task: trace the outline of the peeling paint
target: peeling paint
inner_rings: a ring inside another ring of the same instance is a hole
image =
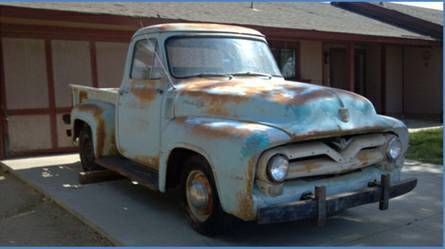
[[[129,89],[130,93],[132,93],[138,101],[145,104],[153,101],[157,95],[156,91],[155,86],[162,82],[159,80],[131,80],[129,83]]]
[[[159,168],[159,164],[160,160],[159,156],[149,157],[151,156],[136,156],[134,159],[135,161],[151,168],[157,169]]]
[[[95,120],[96,124],[96,129],[94,133],[96,136],[96,145],[95,145],[97,153],[97,157],[101,156],[103,153],[105,136],[105,132],[104,121],[102,116],[103,110],[98,107],[97,105],[91,104],[83,104],[79,106],[78,105],[77,110],[81,112],[88,112],[92,114]]]
[[[84,100],[88,99],[88,93],[85,91],[79,91],[79,103],[83,103],[84,101]]]

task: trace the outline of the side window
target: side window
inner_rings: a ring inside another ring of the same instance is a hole
[[[133,58],[131,71],[130,78],[138,80],[146,80],[158,78],[159,74],[158,71],[159,63],[159,59],[156,55],[157,47],[157,41],[152,39],[148,40],[144,40],[136,42],[133,54]]]

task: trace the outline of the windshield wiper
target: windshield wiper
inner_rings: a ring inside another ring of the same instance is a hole
[[[272,75],[271,74],[255,72],[241,72],[239,73],[234,73],[231,75],[236,76],[261,76],[268,77],[270,80],[272,77]]]

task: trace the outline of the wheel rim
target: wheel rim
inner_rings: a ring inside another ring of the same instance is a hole
[[[212,192],[210,184],[206,176],[202,171],[198,170],[192,170],[189,174],[187,178],[186,185],[186,190],[187,204],[191,212],[195,218],[202,222],[208,219],[212,212],[213,205]]]

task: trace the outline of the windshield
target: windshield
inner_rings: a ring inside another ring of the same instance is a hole
[[[201,76],[240,76],[244,75],[263,76],[281,76],[280,72],[272,55],[266,43],[259,40],[231,37],[177,37],[167,40],[166,45],[169,68],[172,75],[177,78],[183,78]]]

